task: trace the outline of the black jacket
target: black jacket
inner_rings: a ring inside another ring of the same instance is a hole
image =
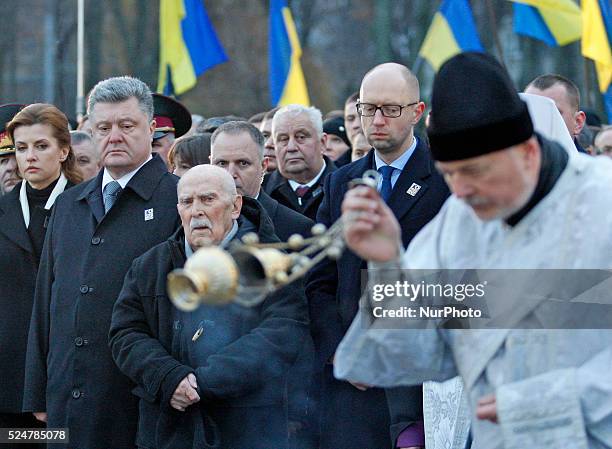
[[[182,227],[172,238],[158,245],[133,262],[114,310],[110,334],[110,343],[115,361],[122,371],[138,385],[136,392],[141,397],[138,445],[147,448],[202,448],[214,440],[210,419],[218,426],[222,448],[285,448],[287,436],[286,395],[286,373],[300,349],[307,330],[307,307],[300,283],[291,284],[271,295],[259,306],[249,309],[234,305],[219,307],[204,305],[192,313],[179,312],[171,304],[166,291],[166,276],[173,269],[182,267],[185,261],[184,235]],[[178,384],[188,373],[195,373],[201,401],[181,413],[170,407],[169,401]],[[269,218],[255,200],[245,197],[241,214],[256,225],[261,242],[277,241]],[[194,334],[200,324],[204,326],[202,337],[193,342],[189,337]]]
[[[311,317],[311,331],[317,352],[319,365],[324,365],[333,355],[337,347],[357,313],[362,284],[361,269],[368,268],[364,261],[347,249],[337,261],[325,260],[315,267],[309,275],[306,288]],[[388,202],[401,227],[403,245],[407,246],[412,239],[437,213],[449,194],[448,188],[442,177],[436,170],[428,147],[420,139],[416,148],[397,181]],[[328,226],[340,218],[342,201],[347,190],[349,181],[362,176],[367,169],[376,169],[374,149],[364,157],[339,169],[330,175],[324,187],[324,199],[316,220]],[[420,409],[422,399],[417,387],[399,390],[387,395],[391,417],[391,437],[393,442],[398,435],[412,420],[403,418]],[[418,185],[418,191],[413,196],[407,192],[414,184]],[[361,391],[354,389],[355,396],[365,396]],[[372,388],[365,393],[375,394]]]
[[[13,190],[0,198],[0,312],[2,316],[0,323],[0,412],[13,413],[21,413],[24,388],[25,360],[29,325],[32,311],[36,277],[39,263],[25,225],[19,199],[21,183],[15,186]],[[74,185],[68,182],[66,189]],[[50,216],[52,209],[46,212]]]
[[[311,229],[314,224],[314,221],[303,215],[281,204],[276,200],[272,198],[262,190],[257,199],[269,215],[274,225],[275,233],[281,241],[286,242],[290,236],[296,233],[308,238],[311,234]]]
[[[323,185],[325,180],[329,174],[336,170],[335,164],[327,157],[323,156],[326,163],[326,168],[320,177],[304,197],[300,206],[297,196],[291,187],[287,179],[282,176],[278,170],[271,173],[265,187],[265,192],[280,203],[304,215],[312,220],[316,219],[318,209],[323,199]]]
[[[24,411],[48,411],[48,427],[68,427],[70,431],[70,448],[95,449],[134,447],[137,419],[137,401],[130,393],[134,386],[116,367],[108,347],[108,333],[113,305],[121,289],[124,277],[134,259],[172,234],[178,226],[176,183],[179,179],[168,172],[162,160],[155,154],[131,179],[108,213],[104,213],[101,188],[103,171],[95,178],[63,193],[56,201],[48,228],[37,280],[35,298],[27,348]]]

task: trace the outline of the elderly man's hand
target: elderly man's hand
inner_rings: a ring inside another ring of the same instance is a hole
[[[45,412],[33,412],[34,417],[39,421],[47,423],[47,413]]]
[[[348,247],[363,259],[379,262],[388,262],[398,257],[401,243],[401,234],[399,225],[395,216],[376,191],[369,187],[359,186],[347,192],[342,204],[342,213],[344,236]]]
[[[199,401],[200,397],[197,392],[197,382],[194,374],[192,372],[181,381],[177,387],[170,401],[170,405],[177,410],[184,411],[189,406]]]

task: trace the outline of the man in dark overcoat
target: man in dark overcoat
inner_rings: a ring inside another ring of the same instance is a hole
[[[50,427],[68,427],[70,449],[101,449],[134,447],[137,421],[137,399],[131,392],[135,385],[115,367],[107,342],[112,309],[121,288],[124,277],[134,259],[172,234],[179,224],[176,208],[176,177],[169,173],[160,157],[151,155],[151,142],[154,129],[152,94],[146,84],[129,76],[106,79],[96,85],[89,96],[88,109],[94,140],[100,151],[103,168],[95,178],[66,192],[58,198],[49,223],[38,276],[26,358],[24,410],[33,412]]]
[[[251,308],[230,304],[220,306],[205,304],[190,313],[174,308],[168,297],[167,276],[173,269],[182,268],[189,254],[204,246],[226,247],[230,242],[241,237],[245,230],[253,227],[262,242],[277,241],[270,219],[257,201],[237,194],[232,177],[220,167],[201,165],[191,169],[181,178],[178,188],[178,208],[183,226],[170,238],[134,261],[114,310],[110,334],[110,343],[115,360],[122,371],[137,383],[141,398],[138,446],[149,448],[204,448],[216,444],[218,448],[245,449],[287,448],[287,416],[285,387],[288,370],[300,350],[307,332],[307,308],[300,282],[291,284],[270,295],[260,304]]]
[[[381,175],[377,188],[401,224],[403,242],[407,244],[425,224],[434,217],[449,194],[445,182],[436,170],[428,148],[414,133],[413,128],[421,119],[425,106],[420,100],[419,85],[415,76],[405,67],[398,64],[383,64],[372,69],[363,79],[357,106],[365,136],[374,149],[361,159],[342,167],[330,175],[324,187],[323,201],[317,216],[317,221],[329,226],[341,217],[341,203],[351,180],[360,177],[368,170],[377,170]],[[311,330],[317,351],[318,365],[323,371],[321,402],[322,423],[321,448],[387,447],[410,448],[424,446],[422,426],[422,396],[420,387],[398,388],[387,391],[337,380],[333,376],[334,353],[356,314],[361,293],[361,269],[366,267],[364,261],[347,249],[337,261],[326,260],[319,264],[310,274],[306,289],[311,315]]]
[[[280,108],[274,115],[272,123],[272,129],[278,170],[270,174],[265,187],[266,192],[280,203],[302,214],[311,219],[315,220],[318,209],[323,199],[323,183],[327,176],[336,169],[335,163],[322,153],[326,140],[326,136],[323,131],[321,112],[316,108],[293,104]]]

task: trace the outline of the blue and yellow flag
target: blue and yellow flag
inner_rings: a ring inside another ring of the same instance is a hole
[[[608,116],[608,120],[612,120],[612,55],[610,42],[612,37],[612,13],[609,0],[582,0],[583,25],[584,31],[582,42],[582,55],[593,60],[594,60],[598,79],[599,89],[604,96],[604,102]]]
[[[179,95],[194,87],[197,81],[197,77],[207,70],[220,63],[227,61],[227,57],[217,37],[201,0],[160,0],[160,59],[157,91],[169,95]]]
[[[518,34],[525,35],[542,41],[551,47],[566,45],[580,39],[582,32],[581,12],[579,6],[572,0],[509,0],[514,2],[514,31]]]
[[[281,106],[294,103],[308,106],[310,103],[306,84],[300,62],[302,52],[294,22],[290,11],[285,0],[270,0],[269,31],[269,81],[272,106]]]
[[[468,0],[444,0],[435,15],[419,52],[419,56],[424,57],[436,72],[446,60],[459,53],[467,51],[484,51],[478,35],[472,11]]]

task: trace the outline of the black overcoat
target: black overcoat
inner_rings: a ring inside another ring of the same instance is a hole
[[[318,209],[322,202],[324,193],[323,188],[324,182],[328,175],[337,169],[335,165],[328,157],[323,156],[326,163],[325,169],[321,176],[302,199],[302,203],[300,206],[299,199],[291,187],[288,180],[282,176],[278,170],[271,173],[265,187],[265,192],[285,206],[298,212],[313,220],[316,218]]]
[[[39,262],[36,256],[24,222],[21,206],[19,199],[21,182],[11,191],[0,198],[0,312],[2,316],[0,320],[0,413],[21,413],[23,400],[25,361],[28,331],[33,302],[36,277]],[[66,189],[74,184],[68,183]],[[51,214],[52,209],[46,212]]]
[[[389,433],[393,444],[401,431],[420,416],[422,399],[419,387],[400,388],[387,390],[387,398],[381,389],[371,388],[363,393],[347,383],[334,380],[329,361],[357,313],[362,284],[361,269],[367,268],[364,261],[347,249],[337,261],[325,260],[312,270],[307,280],[306,291],[311,317],[311,330],[317,351],[318,365],[324,370],[323,385],[323,401],[329,401],[329,395],[336,396],[332,404],[324,404],[328,412],[324,412],[322,429],[334,429],[338,436],[328,435],[331,446],[338,448],[349,447],[360,444],[370,447],[387,447]],[[436,169],[428,147],[419,139],[416,149],[398,178],[388,202],[401,227],[403,245],[407,246],[412,239],[437,213],[449,194],[448,187]],[[376,169],[373,149],[366,156],[337,170],[329,176],[324,187],[324,199],[317,216],[317,221],[329,226],[341,217],[341,205],[350,180],[361,177],[367,169]],[[387,402],[390,414],[386,418],[388,425],[384,425]],[[356,414],[360,419],[350,418]],[[352,409],[346,406],[352,402]]]
[[[314,224],[314,221],[303,215],[281,204],[263,191],[261,191],[257,199],[266,211],[273,222],[275,233],[281,241],[287,241],[292,234],[299,234],[305,237],[310,237],[311,233],[311,229]]]
[[[287,448],[286,376],[308,333],[307,308],[300,281],[290,285],[271,295],[257,307],[245,308],[235,305],[219,307],[204,305],[192,313],[177,313],[167,296],[166,275],[175,268],[182,268],[185,261],[184,234],[181,228],[174,236],[136,259],[126,277],[124,286],[114,309],[110,335],[110,345],[118,366],[138,384],[137,393],[141,397],[138,445],[147,448],[205,448],[205,441],[214,442],[210,424],[205,418],[211,418],[217,425],[221,441],[219,447],[225,449]],[[195,373],[201,401],[180,412],[170,407],[169,401],[178,384],[188,373]],[[261,242],[278,241],[273,234],[271,222],[264,212],[265,222],[251,213],[246,218],[256,226]],[[257,207],[262,207],[251,198],[244,198],[242,214]],[[199,321],[203,328],[202,336],[194,342],[189,336],[197,331]],[[184,359],[197,352],[198,364],[191,364]]]
[[[108,335],[112,310],[121,288],[124,277],[134,259],[155,245],[167,239],[179,227],[176,186],[178,178],[168,172],[162,160],[155,154],[130,180],[108,213],[104,214],[101,189],[103,170],[97,177],[62,194],[56,202],[48,228],[38,276],[28,344],[24,402],[24,411],[48,411],[48,427],[68,427],[70,431],[69,449],[101,449],[134,447],[137,419],[137,399],[131,394],[134,384],[115,367],[108,345]]]

